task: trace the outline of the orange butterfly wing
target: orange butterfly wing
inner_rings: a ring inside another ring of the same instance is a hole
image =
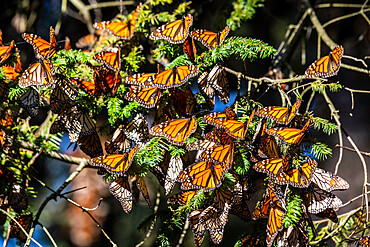
[[[130,90],[125,94],[124,98],[129,101],[135,101],[139,103],[142,106],[146,108],[152,108],[156,106],[160,97],[161,97],[162,92],[156,87],[142,88],[138,86],[132,86],[128,89]]]
[[[139,146],[137,145],[128,152],[127,152],[123,154],[116,154],[100,156],[92,159],[90,163],[95,166],[97,166],[105,168],[108,172],[113,173],[120,175],[124,175],[124,174],[128,169],[131,165],[132,162],[135,155],[138,150]]]
[[[154,126],[150,129],[149,133],[153,135],[154,136],[158,136],[165,137],[171,144],[181,146],[187,139],[192,133],[194,133],[197,128],[197,121],[195,117],[194,116],[191,118],[177,119],[160,123],[160,124]]]
[[[19,81],[19,86],[24,88],[30,86],[34,85],[35,86],[46,87],[50,86],[53,82],[53,80],[52,76],[54,73],[54,67],[50,60],[48,59],[43,59],[42,61],[34,63],[28,68],[25,71],[22,75]]]
[[[155,78],[157,73],[139,73],[127,77],[125,78],[125,82],[126,84],[130,84],[146,88],[151,87],[154,85],[152,84]]]
[[[0,46],[0,64],[1,64],[7,60],[11,54],[12,51],[14,47],[15,43],[16,42],[12,41],[9,46]]]
[[[277,128],[267,129],[265,132],[270,135],[274,136],[284,141],[289,144],[295,144],[295,145],[299,144],[303,137],[305,132],[308,128],[310,124],[311,120],[310,118],[305,125],[302,129],[303,130],[292,128]]]
[[[171,88],[178,87],[184,84],[188,79],[197,75],[199,71],[199,68],[193,65],[184,65],[182,66],[175,67],[172,69],[166,70],[162,72],[158,73],[153,82],[153,86],[154,85],[161,89],[166,89]]]
[[[43,39],[37,35],[33,34],[28,34],[26,33],[22,34],[23,39],[27,42],[32,45],[36,53],[40,58],[51,57],[56,53],[57,42],[56,41],[54,29],[50,26],[50,43]]]
[[[128,23],[107,21],[96,23],[94,25],[95,28],[100,29],[106,30],[110,33],[122,39],[127,40],[131,39],[135,30],[137,21],[139,15],[141,10],[142,4],[140,3],[132,14],[132,18],[131,19]]]
[[[214,49],[222,43],[228,34],[229,32],[229,26],[226,26],[221,32],[217,33],[205,30],[196,30],[191,32],[190,36],[194,39],[199,41],[205,46],[209,49],[213,50]]]
[[[190,166],[184,169],[184,170],[179,176],[177,181],[182,182],[181,189],[185,190],[194,189],[203,189],[207,192],[221,186],[224,175],[227,170],[224,165],[220,163],[218,164],[214,164],[211,162],[205,161],[201,161]]]
[[[189,60],[193,62],[194,63],[196,59],[196,48],[194,42],[194,40],[189,36],[185,41],[183,45],[183,49],[185,54],[188,56]]]
[[[334,48],[330,54],[319,59],[312,63],[305,72],[305,76],[306,78],[310,78],[319,77],[324,78],[333,76],[337,74],[339,70],[341,62],[341,58],[342,58],[344,52],[344,48],[343,47],[339,45]]]
[[[292,107],[291,109],[290,109],[286,107],[274,106],[266,107],[262,108],[256,112],[256,115],[262,117],[266,117],[274,120],[279,124],[289,124],[296,114],[301,103],[301,99],[298,99]]]
[[[200,157],[201,160],[210,161],[214,161],[219,162],[223,164],[225,164],[227,169],[231,168],[233,160],[234,154],[234,143],[226,145],[221,145],[217,146],[210,150],[207,150],[202,153]]]
[[[94,55],[94,59],[99,62],[102,63],[111,70],[120,71],[121,67],[121,55],[119,47],[117,52],[109,52],[103,51],[98,53]]]
[[[158,28],[150,34],[149,39],[153,40],[164,39],[168,41],[173,44],[183,43],[186,39],[188,35],[188,31],[193,21],[193,17],[189,14],[186,16],[182,16],[184,17],[180,20],[174,21],[166,24]]]

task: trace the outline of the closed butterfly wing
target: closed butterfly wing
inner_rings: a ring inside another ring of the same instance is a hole
[[[286,180],[285,181],[292,186],[301,188],[306,187],[311,183],[312,175],[314,173],[317,166],[317,161],[313,159],[309,159],[297,168],[289,170],[290,171],[285,171],[284,179],[279,180],[282,181]]]
[[[173,44],[183,43],[186,39],[187,38],[189,33],[189,29],[192,24],[193,20],[193,17],[189,14],[186,16],[182,16],[184,17],[180,20],[174,21],[161,26],[154,31],[150,34],[149,39],[153,40],[164,39],[168,41]]]
[[[171,193],[178,176],[182,171],[183,169],[183,164],[182,159],[178,156],[172,156],[170,159],[169,164],[166,175],[164,187],[166,195],[168,195]]]
[[[274,158],[270,159],[266,159],[256,163],[253,167],[256,171],[265,173],[269,175],[269,176],[273,178],[277,181],[279,181],[278,179],[281,175],[282,179],[284,176],[284,172],[283,170],[286,165],[286,164],[288,161],[287,159],[279,158]]]
[[[300,129],[290,128],[283,128],[279,127],[277,128],[267,129],[265,132],[270,135],[274,136],[282,140],[288,144],[292,144],[297,145],[299,144],[304,136],[305,131],[307,130],[310,124],[311,120],[310,118],[305,125],[300,131]]]
[[[327,219],[329,219],[335,223],[338,223],[338,218],[336,214],[334,209],[330,208],[328,208],[323,211],[319,213],[318,213],[314,215],[320,218]]]
[[[164,71],[157,74],[153,82],[153,85],[156,86],[161,89],[165,89],[177,87],[181,86],[187,82],[189,78],[193,77],[197,75],[199,71],[199,68],[193,65],[185,65],[181,66],[175,67],[174,68],[167,70]]]
[[[328,56],[325,56],[317,60],[309,66],[307,70],[305,72],[305,77],[308,78],[312,78],[316,77],[325,78],[333,76],[337,74],[339,70],[341,63],[341,59],[343,55],[344,51],[343,47],[339,45],[334,48]]]
[[[125,127],[121,124],[115,131],[112,136],[105,143],[105,149],[108,154],[117,154],[125,152],[130,150],[131,144],[131,143],[127,138],[124,131]]]
[[[15,67],[14,67],[7,65],[3,65],[1,68],[1,69],[3,73],[7,78],[11,80],[14,80],[21,74],[16,71]]]
[[[112,195],[120,202],[124,211],[128,214],[132,211],[132,207],[133,201],[132,194],[130,188],[129,182],[127,177],[119,177],[119,178],[115,180],[109,184],[109,190]]]
[[[26,109],[26,110],[31,117],[36,117],[38,114],[39,108],[40,106],[39,95],[37,91],[31,87],[29,87],[27,91],[18,98],[18,103],[22,108]]]
[[[137,143],[138,142],[142,142],[147,139],[149,135],[148,124],[147,120],[146,119],[142,114],[138,114],[126,127],[124,130],[126,136],[131,140]]]
[[[152,108],[156,106],[162,94],[162,91],[157,87],[156,86],[148,88],[142,88],[138,86],[132,86],[128,89],[130,90],[125,94],[124,98],[129,101],[135,101],[145,108]]]
[[[137,186],[140,192],[144,198],[147,203],[149,208],[152,209],[151,203],[150,200],[149,195],[146,184],[144,177],[138,177],[136,181],[137,182]]]
[[[225,205],[225,208],[221,209],[215,208],[217,207],[211,206],[207,207],[200,215],[199,217],[201,225],[203,223],[208,231],[211,239],[214,244],[220,244],[222,240],[225,226],[228,221],[228,217],[230,206],[231,205]]]
[[[23,88],[26,87],[34,85],[34,86],[45,87],[52,85],[53,81],[52,75],[54,74],[54,67],[50,60],[48,59],[44,59],[40,61],[35,63],[34,63],[27,68],[22,75],[19,81],[19,86]]]
[[[153,87],[153,84],[152,84],[155,78],[157,73],[139,73],[127,77],[125,78],[125,82],[126,84],[130,84],[142,87],[142,88],[146,88]]]
[[[182,182],[181,188],[184,190],[195,189],[203,189],[207,192],[221,186],[224,176],[227,170],[224,164],[214,164],[211,162],[205,161],[201,161],[190,166],[186,168],[182,171],[178,177],[177,181]]]
[[[98,53],[94,55],[94,59],[110,69],[116,71],[120,71],[121,67],[121,53],[119,48],[117,48],[117,51],[103,51]]]
[[[224,40],[228,34],[229,32],[229,26],[226,26],[223,30],[218,33],[210,32],[212,31],[202,30],[196,30],[191,32],[191,37],[196,40],[200,41],[203,45],[212,50],[219,46]]]
[[[342,178],[328,171],[318,168],[316,168],[316,169],[312,175],[312,182],[314,183],[323,190],[330,192],[334,190],[345,190],[349,188],[349,185],[347,181],[346,181]]]
[[[188,36],[185,41],[183,45],[183,47],[184,53],[188,56],[189,60],[193,62],[194,63],[196,59],[196,48],[194,42],[194,40],[189,36]]]
[[[221,129],[217,129],[217,128],[212,131],[207,133],[204,137],[205,139],[222,145],[231,144],[234,140],[231,136],[227,134],[227,132]]]
[[[105,168],[108,172],[120,175],[122,176],[128,169],[131,165],[132,162],[135,155],[138,150],[138,146],[136,146],[129,151],[131,152],[126,152],[123,154],[119,154],[105,155],[93,158],[90,163],[91,164],[95,166],[97,166]]]
[[[363,246],[370,246],[370,236],[363,236],[365,237],[361,237],[357,242]]]
[[[199,217],[203,210],[193,210],[188,216],[189,224],[194,236],[194,242],[195,246],[201,246],[202,242],[203,242],[206,230],[204,224],[201,224],[199,220]]]
[[[14,48],[15,43],[16,42],[12,41],[9,46],[0,46],[0,64],[3,64],[9,57],[12,53],[13,48]]]
[[[191,151],[198,150],[202,150],[202,151],[206,150],[210,150],[221,144],[216,142],[208,140],[198,140],[194,142],[193,142],[188,145],[187,146],[187,150]]]
[[[103,151],[101,143],[99,136],[96,131],[93,131],[93,132],[87,135],[85,135],[79,138],[77,143],[78,143],[81,150],[82,151],[89,156],[92,157],[102,156],[103,155]]]
[[[170,89],[170,100],[175,109],[177,113],[182,115],[183,116],[191,116],[194,114],[196,106],[196,100],[190,88],[186,85],[183,86],[184,91],[178,88],[174,88]]]
[[[195,117],[193,116],[192,118],[178,119],[173,120],[164,122],[161,123],[152,127],[149,132],[151,135],[156,136],[165,137],[171,144],[181,146],[187,140],[190,135],[194,133],[197,128],[197,121]]]
[[[69,103],[73,101],[77,96],[78,95],[78,91],[70,84],[72,84],[70,80],[66,77],[60,74],[56,74],[56,77],[54,87],[50,95],[50,108],[52,112],[58,114],[64,105]]]
[[[209,110],[213,110],[214,109],[215,101],[215,89],[209,84],[207,79],[209,73],[206,71],[202,73],[198,79],[198,87],[200,92],[203,96],[205,99],[206,105]]]
[[[124,40],[130,40],[135,30],[138,17],[140,13],[142,6],[141,2],[137,7],[135,11],[132,12],[132,15],[131,20],[126,23],[122,22],[118,22],[106,21],[93,24],[95,28],[99,29],[106,30],[110,33]]]
[[[208,76],[207,78],[207,82],[210,86],[216,90],[217,95],[220,99],[223,104],[227,104],[229,101],[229,97],[230,93],[229,86],[226,75],[226,71],[220,64],[214,66],[212,70],[210,71]]]
[[[103,66],[93,66],[94,74],[93,79],[94,77],[95,89],[94,95],[98,96],[99,95],[103,93],[104,94],[110,94],[115,95],[116,92],[121,82],[121,77],[119,73],[107,68]]]
[[[295,102],[295,103],[290,109],[286,107],[274,106],[266,107],[259,109],[256,113],[257,116],[270,118],[271,119],[275,121],[279,124],[289,124],[296,114],[298,110],[301,103],[301,99],[300,99]]]
[[[10,223],[10,238],[16,238],[22,242],[23,243],[25,243],[28,237],[27,236],[19,226],[19,225],[12,220]],[[15,218],[15,219],[22,227],[27,233],[30,231],[32,223],[32,214],[28,214],[30,215],[20,215],[16,217]]]

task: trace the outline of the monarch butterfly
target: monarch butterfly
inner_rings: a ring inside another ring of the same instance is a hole
[[[228,169],[225,165],[220,163],[216,164],[208,161],[200,161],[202,162],[195,163],[190,166],[186,167],[178,176],[177,181],[182,183],[181,189],[185,190],[194,189],[203,189],[207,192],[221,186],[224,176]]]
[[[249,234],[248,234],[245,236],[240,240],[242,244],[241,246],[245,247],[256,246],[260,246],[258,245],[260,242],[260,236],[253,235]]]
[[[52,112],[58,114],[64,105],[69,103],[73,101],[77,96],[78,95],[78,91],[71,85],[71,83],[70,79],[60,74],[56,74],[55,79],[56,77],[55,82],[53,90],[50,95],[50,107]]]
[[[97,23],[94,24],[94,28],[99,29],[106,30],[110,33],[124,40],[130,40],[133,35],[134,31],[135,31],[137,20],[141,10],[142,5],[141,3],[137,6],[136,10],[131,13],[132,15],[131,20],[126,23],[122,22],[105,21]]]
[[[117,51],[103,51],[96,54],[95,54],[93,58],[97,61],[104,64],[104,66],[105,66],[112,70],[116,71],[120,71],[121,67],[121,53],[120,48],[116,48]]]
[[[183,169],[183,163],[181,158],[177,156],[171,156],[168,167],[166,175],[164,187],[166,195],[170,194],[171,193],[178,176],[182,171]]]
[[[230,143],[232,144],[223,145],[219,145],[207,150],[203,151],[199,158],[201,160],[205,161],[218,162],[224,164],[225,164],[227,169],[231,168],[233,162],[234,154],[234,147],[235,147],[234,143]]]
[[[207,140],[218,143],[219,144],[225,145],[226,144],[231,144],[234,140],[231,136],[227,134],[227,132],[221,129],[214,129],[214,130],[205,134],[204,138]]]
[[[166,24],[158,28],[150,34],[149,39],[153,40],[164,39],[168,41],[173,44],[183,43],[186,39],[187,38],[189,33],[189,29],[193,22],[193,18],[189,13],[187,16],[183,16],[181,20],[177,20]]]
[[[21,107],[25,109],[31,117],[36,117],[38,114],[40,105],[39,96],[38,92],[33,87],[29,87],[27,91],[21,95],[18,99],[18,103]]]
[[[231,136],[234,138],[243,140],[244,139],[248,129],[250,122],[254,115],[254,111],[253,111],[247,123],[246,124],[242,122],[232,119],[228,119],[226,114],[215,113],[211,113],[203,117],[203,121],[206,123],[213,125],[224,130]]]
[[[136,142],[141,142],[148,138],[148,123],[146,119],[142,114],[138,114],[129,124],[127,124],[126,128],[123,130],[128,138],[133,141]]]
[[[0,48],[0,64],[3,64],[9,57],[12,53],[13,48],[14,48],[15,43],[16,42],[12,41],[9,46],[5,46],[1,45]]]
[[[150,129],[149,133],[154,136],[158,136],[165,137],[171,144],[181,146],[187,140],[189,136],[195,132],[197,128],[197,120],[194,116],[191,118],[177,119],[163,122],[154,126]]]
[[[113,73],[113,71],[103,66],[91,66],[94,72],[93,77],[93,81],[87,81],[80,79],[76,78],[72,78],[71,81],[75,84],[79,86],[82,90],[89,94],[94,96],[98,96],[102,94],[106,94],[111,93],[109,94],[115,95],[116,92],[121,81],[121,77],[119,73]]]
[[[195,196],[197,192],[194,190],[190,190],[188,191],[184,191],[176,194],[170,197],[167,202],[170,204],[174,204],[176,203],[180,205],[185,205]]]
[[[65,41],[64,50],[71,50],[72,49],[70,39],[67,35],[65,38]]]
[[[23,231],[18,225],[17,223],[16,223],[12,220],[10,223],[10,238],[16,238],[22,242],[25,243],[27,239],[27,236]],[[30,231],[32,222],[32,214],[28,214],[30,215],[22,215],[15,217],[15,219],[23,228],[27,233]]]
[[[194,41],[189,35],[184,42],[183,47],[184,53],[188,56],[189,60],[193,62],[194,63],[196,59],[196,48],[194,42]]]
[[[109,184],[109,190],[112,195],[120,202],[123,209],[128,215],[132,210],[133,197],[130,189],[130,185],[127,177],[119,177],[119,178],[113,181]]]
[[[312,174],[315,170],[317,166],[317,162],[313,159],[309,159],[303,164],[299,167],[294,169],[286,170],[289,160],[289,158],[285,157],[283,158],[277,158],[267,159],[256,163],[253,167],[256,171],[266,173],[274,179],[276,183],[281,185],[288,184],[292,185],[292,186],[301,188],[306,187],[311,183]]]
[[[77,48],[86,48],[90,50],[91,50],[93,46],[94,46],[98,39],[101,34],[102,30],[100,29],[99,29],[94,32],[95,33],[89,34],[84,36],[79,39],[78,40],[75,45],[76,45]]]
[[[284,141],[288,144],[295,144],[295,145],[299,144],[303,137],[305,132],[308,128],[312,119],[311,117],[306,123],[302,129],[288,128],[283,128],[279,127],[270,129],[267,129],[265,132],[270,135],[274,136]]]
[[[138,86],[132,86],[128,89],[130,90],[125,94],[124,98],[129,101],[135,101],[145,108],[152,108],[156,106],[162,94],[162,92],[159,88],[155,86],[147,88],[142,88]]]
[[[365,237],[361,237],[358,241],[358,243],[362,245],[363,246],[370,246],[370,236],[363,236]]]
[[[127,77],[125,78],[125,82],[126,84],[130,84],[142,87],[144,88],[153,87],[153,84],[152,84],[155,78],[157,73],[139,73]]]
[[[200,214],[204,211],[202,209],[198,209],[191,212],[188,216],[188,221],[194,236],[194,242],[195,246],[201,246],[202,242],[203,242],[206,231],[205,225],[200,223],[199,218]]]
[[[212,50],[221,45],[224,40],[228,34],[229,32],[229,26],[226,26],[223,30],[217,33],[205,30],[196,30],[191,32],[190,35],[192,38],[199,41],[205,46],[209,49]]]
[[[274,120],[279,124],[283,124],[288,125],[295,116],[301,103],[301,99],[298,99],[295,103],[291,108],[286,107],[274,106],[266,107],[259,109],[256,113],[256,115],[262,117],[266,117]]]
[[[102,156],[103,154],[103,152],[101,142],[99,136],[95,130],[93,132],[87,135],[80,136],[76,144],[79,144],[80,149],[86,154],[91,157]]]
[[[211,239],[213,243],[218,244],[220,244],[222,240],[225,226],[228,221],[228,217],[230,206],[231,205],[226,205],[224,209],[219,209],[213,206],[210,206],[205,209],[199,216],[199,223],[205,225],[205,229],[208,230]]]
[[[7,65],[3,65],[1,68],[1,69],[3,73],[7,78],[11,80],[15,80],[20,74],[21,73],[18,73],[14,67]]]
[[[308,188],[308,192],[307,197],[308,201],[308,205],[307,209],[309,213],[316,214],[322,212],[327,209],[329,208],[333,208],[334,209],[339,208],[342,204],[342,202],[338,197],[331,193],[323,190],[321,189],[317,186],[313,184],[311,184]]]
[[[338,223],[338,218],[334,210],[335,209],[329,208],[328,208],[323,211],[319,213],[318,213],[314,215],[320,218],[329,219],[335,223]]]
[[[128,169],[130,167],[134,157],[139,147],[137,144],[136,146],[129,151],[122,154],[117,154],[105,155],[93,158],[90,163],[95,166],[97,166],[105,168],[108,172],[120,175],[122,176]]]
[[[292,225],[291,224],[288,228],[284,228],[281,235],[277,237],[277,246],[282,247],[298,247],[302,246],[306,247],[310,246],[309,244],[308,233],[306,225],[304,220],[302,220],[297,223],[298,224]]]
[[[250,199],[251,190],[250,189],[251,185],[248,183],[246,187],[244,183],[243,185],[237,180],[236,184],[234,186],[232,193],[232,205],[230,211],[230,213],[236,215],[240,218],[245,221],[250,221],[251,219],[251,215],[247,204],[246,201]]]
[[[51,58],[56,52],[57,43],[56,41],[54,29],[50,26],[50,43],[38,36],[39,35],[23,33],[22,36],[25,41],[32,45],[36,53],[36,57],[40,59]]]
[[[217,64],[212,69],[209,73],[204,71],[198,79],[198,85],[199,89],[202,94],[208,101],[207,105],[213,108],[214,104],[214,95],[216,94],[220,99],[223,104],[229,103],[230,92],[225,69],[221,65]]]
[[[339,70],[341,63],[341,59],[343,55],[344,51],[344,50],[343,46],[339,45],[340,46],[337,46],[330,52],[328,56],[325,56],[317,60],[309,66],[305,72],[305,77],[307,78],[311,78],[318,77],[325,78],[333,76],[337,74]]]
[[[283,227],[283,220],[285,213],[285,204],[282,199],[281,194],[282,194],[280,190],[274,190],[273,186],[270,181],[268,185],[267,191],[262,202],[258,204],[253,214],[253,218],[255,219],[268,217],[267,229],[266,230],[267,234],[266,241],[268,247],[272,246],[273,242],[279,231],[281,231]]]
[[[51,85],[52,85],[53,81],[54,67],[50,60],[46,58],[34,63],[27,68],[23,73],[20,79],[19,80],[19,86],[23,88],[26,87],[34,85],[34,86],[47,87]]]
[[[170,100],[172,104],[178,113],[184,116],[192,116],[194,113],[196,105],[196,100],[194,95],[191,89],[185,84],[183,87],[184,91],[178,88],[174,88],[170,89]]]
[[[312,175],[312,182],[314,183],[320,188],[325,191],[330,192],[334,190],[345,190],[349,188],[349,185],[347,181],[346,181],[342,178],[332,173],[322,169],[318,168],[316,168]]]
[[[147,203],[149,208],[152,209],[151,203],[150,200],[149,195],[146,184],[144,177],[137,177],[137,175],[134,179],[136,180],[136,183],[139,190],[142,195]]]
[[[182,85],[188,81],[188,79],[197,75],[199,71],[199,68],[193,65],[184,65],[182,66],[174,67],[174,68],[167,70],[161,72],[157,74],[152,84],[157,87],[161,89],[166,89],[171,88],[178,87]]]
[[[115,131],[111,137],[105,142],[105,149],[108,154],[117,154],[125,152],[129,150],[131,146],[131,143],[127,138],[124,131],[125,128],[124,125],[120,125]]]

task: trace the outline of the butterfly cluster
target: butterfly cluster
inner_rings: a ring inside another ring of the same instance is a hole
[[[147,36],[156,44],[166,42],[179,48],[188,62],[184,64],[174,64],[148,73],[127,73],[124,67],[127,47],[132,45],[144,5],[140,3],[126,21],[120,20],[95,23],[96,32],[80,39],[75,45],[92,56],[83,66],[90,76],[78,75],[70,76],[55,62],[59,52],[54,29],[50,26],[50,41],[46,40],[37,35],[24,33],[22,38],[33,47],[37,61],[22,72],[19,52],[14,41],[5,46],[0,38],[0,62],[1,70],[6,79],[1,79],[0,95],[2,103],[8,104],[9,85],[15,81],[14,87],[25,88],[15,101],[32,119],[38,116],[42,105],[47,105],[53,122],[47,134],[67,133],[70,143],[90,157],[90,164],[99,169],[98,174],[106,174],[111,194],[120,202],[124,211],[129,214],[138,202],[140,193],[151,209],[150,191],[144,176],[149,172],[153,173],[169,198],[167,204],[185,206],[196,247],[201,245],[208,231],[212,243],[220,244],[231,213],[247,222],[253,220],[266,222],[266,244],[271,247],[274,241],[280,246],[309,246],[306,224],[311,222],[311,215],[338,221],[335,212],[343,203],[332,191],[349,189],[349,184],[342,178],[318,167],[317,160],[304,154],[303,149],[310,126],[316,120],[311,116],[298,114],[302,100],[298,98],[291,107],[275,106],[261,107],[251,101],[246,104],[235,104],[221,112],[213,112],[217,98],[224,104],[230,103],[230,86],[225,65],[219,61],[206,65],[202,64],[204,55],[198,55],[195,41],[199,41],[209,53],[222,47],[229,32],[228,26],[219,32],[198,29],[192,30],[193,16],[189,14],[157,28]],[[81,97],[92,98],[97,105],[105,100],[114,105],[116,101],[129,106],[137,105],[127,118],[122,115],[110,124],[115,127],[103,148],[91,107],[81,102]],[[306,70],[305,77],[309,78],[334,76],[338,72],[344,47],[338,46],[329,55],[316,61]],[[21,185],[12,180],[10,189],[0,196],[2,208],[22,212],[28,207],[28,202]],[[0,111],[0,146],[9,153],[15,153],[13,145],[17,140],[8,136],[14,126],[15,115],[10,111]],[[304,217],[298,222],[284,224],[292,195],[300,197],[302,203],[298,207]],[[249,212],[251,198],[257,187],[266,189],[263,197],[255,207],[253,213]],[[17,215],[18,222],[27,230],[32,222],[32,214]],[[13,223],[10,235],[24,242],[28,237]],[[0,177],[9,180],[11,176],[7,166],[0,165]],[[247,235],[242,242],[263,243],[262,239]],[[255,175],[265,178],[265,182],[257,185],[254,180]],[[199,89],[199,93],[193,94],[194,84]],[[66,43],[64,51],[70,49],[70,44]],[[97,46],[101,47],[99,51],[93,50]]]

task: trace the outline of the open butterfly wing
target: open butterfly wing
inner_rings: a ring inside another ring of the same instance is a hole
[[[142,88],[138,86],[132,86],[128,89],[130,90],[125,94],[124,98],[129,101],[135,101],[145,108],[152,108],[156,106],[161,96],[162,92],[158,87]]]
[[[188,31],[193,21],[193,17],[189,14],[186,16],[182,16],[184,17],[180,20],[174,21],[161,26],[151,33],[149,37],[152,40],[164,39],[168,41],[173,44],[183,43],[186,39],[189,33]]]
[[[161,89],[166,89],[171,88],[178,87],[182,85],[187,82],[188,79],[197,75],[199,71],[199,68],[193,65],[184,65],[182,66],[175,67],[172,69],[166,70],[157,74],[153,82],[153,86],[154,85]]]

